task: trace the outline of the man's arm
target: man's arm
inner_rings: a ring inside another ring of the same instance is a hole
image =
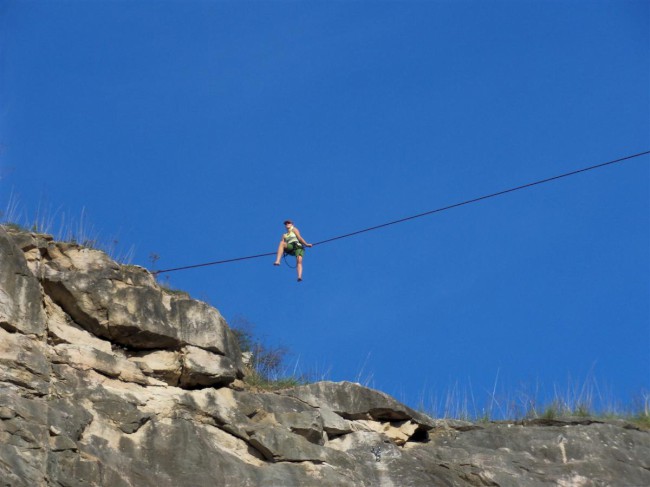
[[[312,247],[312,244],[307,243],[303,238],[300,233],[298,229],[295,227],[294,226],[293,231],[294,233],[298,239],[300,243],[307,247]]]

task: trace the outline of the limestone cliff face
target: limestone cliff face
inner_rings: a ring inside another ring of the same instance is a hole
[[[129,486],[133,487],[226,486],[530,486],[650,486],[650,434],[625,423],[588,420],[481,424],[436,420],[412,410],[383,393],[351,383],[320,382],[274,393],[256,393],[241,387],[244,370],[236,340],[219,312],[206,304],[162,289],[144,268],[117,265],[102,252],[53,241],[48,236],[6,231],[0,226],[0,486]]]

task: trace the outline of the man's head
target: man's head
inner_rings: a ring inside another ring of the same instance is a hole
[[[290,220],[285,220],[284,223],[285,226],[290,225],[288,226],[293,225],[293,222]]]

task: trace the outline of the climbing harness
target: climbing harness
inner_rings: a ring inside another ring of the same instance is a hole
[[[283,254],[283,259],[286,265],[294,270],[297,266],[297,262],[295,266],[290,265],[286,255],[289,255],[297,258],[296,253],[297,250],[302,249],[304,252],[304,246],[297,240],[288,243]]]
[[[296,256],[296,252],[302,249],[304,254],[304,247],[300,242],[296,241],[294,242],[288,243],[286,248],[285,249],[284,254],[287,254],[292,256]]]

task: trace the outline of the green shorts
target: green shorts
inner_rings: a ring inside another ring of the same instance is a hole
[[[285,253],[286,253],[293,256],[303,256],[304,254],[304,248],[301,246],[295,243],[288,243],[286,247]]]

